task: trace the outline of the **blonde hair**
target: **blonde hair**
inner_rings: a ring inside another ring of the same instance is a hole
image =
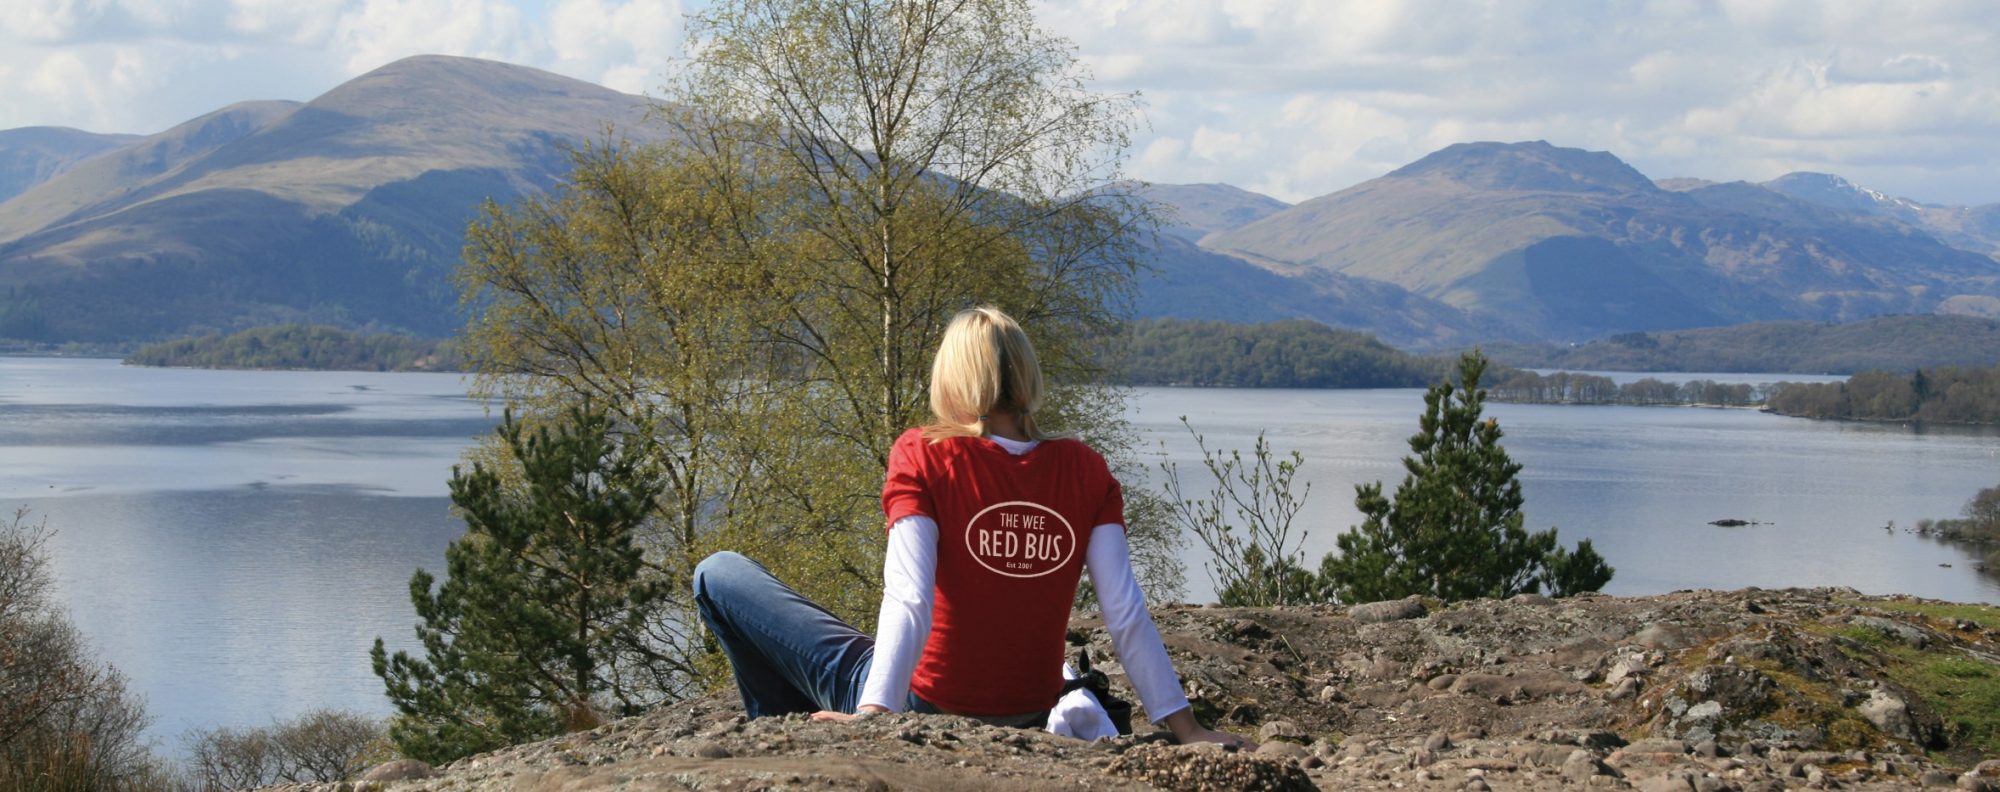
[[[930,386],[930,404],[934,419],[924,430],[924,436],[931,441],[960,436],[977,437],[986,435],[984,418],[997,410],[1018,413],[1021,431],[1031,438],[1041,439],[1031,414],[1042,406],[1043,384],[1038,358],[1029,339],[1017,322],[996,308],[983,306],[959,312],[946,328],[933,362]]]

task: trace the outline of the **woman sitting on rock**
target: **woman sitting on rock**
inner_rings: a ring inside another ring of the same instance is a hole
[[[1042,378],[1035,352],[1018,323],[994,308],[964,310],[948,326],[934,361],[930,389],[933,423],[905,432],[892,447],[882,500],[889,527],[877,640],[872,640],[775,579],[767,570],[737,553],[716,553],[696,567],[693,586],[700,614],[730,660],[749,717],[813,711],[815,720],[844,722],[878,713],[904,711],[972,716],[989,724],[1043,728],[1064,687],[1063,660],[1068,617],[1081,573],[1087,568],[1116,652],[1147,713],[1182,740],[1248,746],[1242,737],[1204,728],[1194,717],[1132,572],[1124,530],[1122,491],[1100,455],[1081,441],[1041,436],[1032,417],[1042,400]]]

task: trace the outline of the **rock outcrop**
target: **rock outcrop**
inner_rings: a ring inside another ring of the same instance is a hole
[[[1254,753],[1175,744],[1162,733],[1089,743],[943,716],[891,715],[849,724],[821,724],[800,715],[747,721],[729,694],[686,702],[589,731],[459,760],[430,777],[379,784],[386,790],[757,789],[1573,789],[1714,790],[1955,788],[2000,790],[2000,761],[1993,761],[1978,698],[2000,706],[2000,608],[1964,617],[1965,607],[1837,590],[1748,590],[1625,598],[1596,596],[1339,608],[1237,609],[1173,606],[1156,609],[1155,617],[1203,722],[1261,739]],[[1109,641],[1099,622],[1079,617],[1070,630],[1070,642],[1109,659]],[[1967,685],[1941,690],[1926,686],[1933,662]],[[1123,690],[1122,669],[1107,660],[1100,665]]]

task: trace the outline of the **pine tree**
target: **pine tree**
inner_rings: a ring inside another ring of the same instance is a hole
[[[1350,603],[1392,599],[1418,594],[1451,601],[1483,597],[1502,598],[1547,587],[1556,596],[1598,589],[1614,572],[1584,539],[1573,552],[1560,548],[1555,529],[1529,534],[1523,527],[1520,464],[1513,461],[1499,443],[1502,433],[1495,419],[1481,417],[1486,392],[1478,387],[1488,361],[1476,352],[1460,358],[1458,386],[1448,379],[1428,389],[1419,432],[1408,440],[1413,454],[1403,459],[1407,474],[1392,498],[1384,497],[1381,482],[1357,486],[1356,504],[1365,521],[1337,538],[1340,555],[1329,554],[1322,560],[1321,575],[1337,598]]]
[[[658,692],[631,683],[630,667],[646,661],[645,629],[664,601],[666,587],[650,576],[632,534],[653,508],[658,487],[642,474],[642,450],[618,443],[604,413],[589,405],[570,410],[562,423],[527,434],[509,413],[497,431],[519,469],[518,483],[479,463],[468,474],[454,468],[450,497],[467,520],[467,533],[447,548],[447,577],[441,584],[420,568],[411,580],[411,597],[422,622],[415,627],[426,657],[419,660],[400,650],[391,657],[378,637],[370,656],[397,711],[390,735],[403,754],[434,763],[594,725],[599,711],[634,715]]]

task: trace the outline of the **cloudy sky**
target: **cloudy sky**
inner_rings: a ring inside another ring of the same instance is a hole
[[[1222,181],[1295,201],[1343,189],[1457,141],[1533,139],[1615,153],[1650,176],[1764,180],[1796,169],[1834,172],[1887,193],[1938,203],[2000,203],[2000,17],[1989,0],[1914,3],[1910,0],[1476,0],[1397,2],[1378,0],[1053,0],[1037,6],[1047,28],[1073,40],[1105,89],[1143,92],[1148,124],[1132,153],[1132,175],[1158,182]],[[635,93],[657,87],[676,50],[689,0],[6,0],[0,19],[0,127],[59,125],[109,132],[154,132],[234,101],[266,98],[309,99],[346,79],[403,56],[426,52],[478,56],[537,66]]]

